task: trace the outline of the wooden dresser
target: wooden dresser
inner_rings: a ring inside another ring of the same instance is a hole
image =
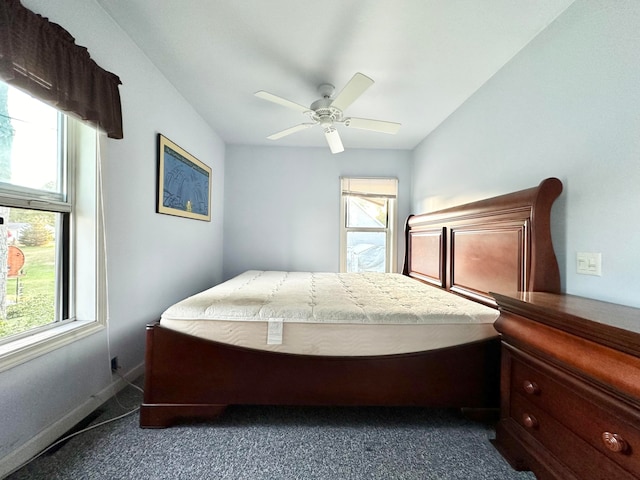
[[[640,479],[640,310],[575,296],[535,292],[535,293],[494,294],[501,312],[495,328],[502,334],[501,409],[494,445],[516,470],[532,470],[539,479],[585,480],[592,479]]]

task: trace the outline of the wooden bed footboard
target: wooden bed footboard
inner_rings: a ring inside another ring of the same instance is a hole
[[[433,351],[373,357],[333,357],[284,354],[232,346],[202,339],[170,330],[155,323],[147,326],[146,364],[144,398],[141,408],[140,425],[147,428],[164,428],[185,419],[214,419],[230,404],[330,406],[415,406],[469,408],[497,408],[499,404],[499,379],[500,351],[498,338]]]

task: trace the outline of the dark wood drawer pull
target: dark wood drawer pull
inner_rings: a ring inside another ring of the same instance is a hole
[[[523,383],[523,387],[526,393],[529,394],[538,394],[540,393],[540,389],[538,385],[534,382],[527,380],[526,379]]]
[[[614,433],[608,432],[604,432],[602,435],[602,439],[605,445],[610,451],[615,452],[623,452],[627,450],[628,446],[627,442],[619,435]]]
[[[533,415],[525,413],[522,417],[523,424],[528,428],[537,428],[539,424],[538,421]]]

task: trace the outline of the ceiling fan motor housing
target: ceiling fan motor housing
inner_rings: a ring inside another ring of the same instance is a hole
[[[311,104],[309,115],[311,119],[319,123],[323,128],[330,127],[335,122],[341,122],[343,114],[341,110],[331,106],[333,100],[329,97],[324,97]]]

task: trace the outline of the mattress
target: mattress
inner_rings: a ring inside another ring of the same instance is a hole
[[[364,356],[401,354],[448,347],[497,337],[493,324],[498,316],[497,310],[463,298],[399,274],[290,272],[250,270],[214,287],[185,299],[168,308],[161,316],[161,326],[206,339],[249,348],[296,354],[340,356]]]

